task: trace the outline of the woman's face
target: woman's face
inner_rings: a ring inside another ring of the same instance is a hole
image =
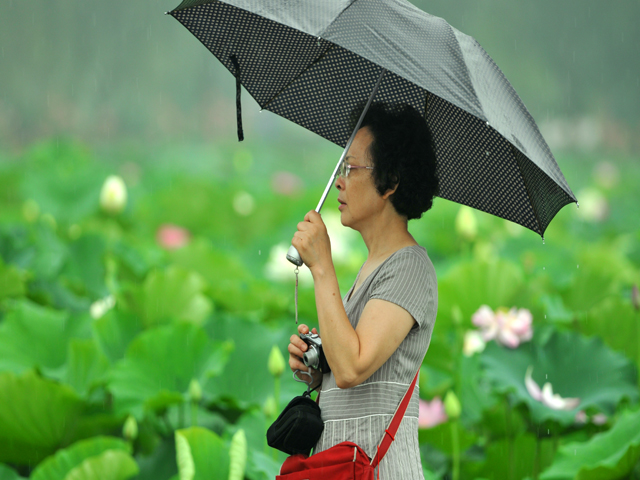
[[[338,177],[336,187],[339,191],[338,199],[340,203],[341,221],[343,225],[358,230],[377,213],[380,212],[386,200],[379,194],[375,186],[371,169],[351,169],[346,178]],[[358,130],[345,159],[351,166],[373,166],[369,153],[369,147],[374,138],[369,129],[365,127]]]

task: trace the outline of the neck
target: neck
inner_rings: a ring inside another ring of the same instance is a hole
[[[392,212],[384,211],[372,221],[358,230],[362,237],[368,250],[367,262],[373,262],[382,261],[396,251],[407,246],[418,244],[408,231],[406,219],[398,215],[395,210]]]

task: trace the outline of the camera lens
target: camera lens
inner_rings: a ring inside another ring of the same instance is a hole
[[[306,366],[316,369],[318,368],[319,360],[318,352],[315,346],[311,345],[308,350],[308,351],[303,354],[303,361]]]

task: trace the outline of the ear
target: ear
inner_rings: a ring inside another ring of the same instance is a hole
[[[394,194],[397,189],[399,185],[399,183],[396,183],[394,187],[392,189],[388,189],[382,196],[383,199],[386,200],[392,195]]]

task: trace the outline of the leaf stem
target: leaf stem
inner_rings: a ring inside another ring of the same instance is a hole
[[[451,433],[452,439],[452,465],[452,480],[459,480],[460,472],[460,445],[458,433],[458,421],[460,420],[455,419],[450,422]]]

